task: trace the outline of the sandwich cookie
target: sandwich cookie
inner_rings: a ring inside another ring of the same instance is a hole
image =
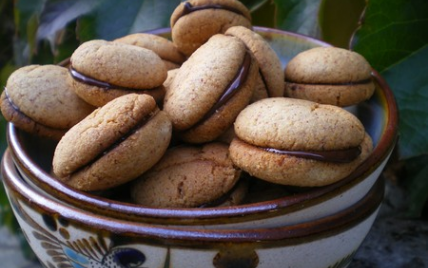
[[[253,54],[258,63],[259,69],[259,73],[251,102],[254,102],[260,99],[271,97],[280,97],[284,96],[284,73],[281,62],[276,53],[261,35],[249,29],[242,26],[235,26],[228,29],[225,33],[227,35],[231,35],[237,37],[243,41],[247,47]]]
[[[179,69],[170,85],[165,97],[163,108],[171,119],[175,132],[183,141],[191,143],[202,143],[215,140],[231,126],[239,112],[248,105],[253,93],[258,68],[257,63],[242,41],[235,37],[219,34],[214,36],[196,51],[192,55]]]
[[[162,102],[164,94],[164,89],[162,85],[167,76],[167,69],[159,56],[151,50],[136,46],[117,42],[111,42],[103,40],[93,40],[84,43],[77,48],[72,55],[70,61],[71,64],[70,71],[74,79],[74,88],[76,93],[87,102],[95,106],[100,107],[115,98],[129,93],[148,94],[154,97],[156,101]]]
[[[164,112],[160,111],[152,97],[145,94],[127,94],[113,100],[96,110],[68,131],[59,142],[55,150],[53,160],[53,172],[61,181],[77,189],[85,191],[92,191],[105,190],[122,184],[134,179],[153,166],[164,154],[170,142],[172,128],[170,121]]]
[[[212,36],[219,33],[224,33],[229,27],[241,25],[248,28],[252,28],[250,11],[240,1],[234,0],[191,0],[180,3],[176,8],[171,15],[170,21],[172,40],[179,50],[186,55],[189,56]]]
[[[18,69],[12,73],[8,79],[4,90],[1,96],[1,110],[5,119],[26,132],[45,137],[59,140],[65,133],[69,129],[93,111],[95,108],[84,101],[73,91],[73,80],[69,74],[67,68],[54,65],[30,65]]]
[[[240,113],[235,122],[235,129],[236,137],[232,142],[229,149],[232,161],[239,167],[253,176],[271,182],[280,184],[305,187],[322,186],[330,184],[342,179],[351,173],[361,162],[367,158],[372,149],[372,142],[363,125],[354,115],[342,108],[336,106],[319,104],[311,101],[287,98],[270,98],[261,100],[250,105]]]
[[[170,148],[164,156],[155,166],[132,183],[131,192],[131,196],[135,203],[145,206],[154,207],[184,208],[213,206],[217,203],[225,203],[219,200],[227,200],[238,181],[241,173],[239,169],[235,168],[229,157],[228,146],[220,143],[209,143],[202,146],[194,146],[186,145]]]
[[[290,60],[285,69],[285,96],[296,98],[309,100],[324,104],[329,104],[343,107],[357,104],[370,98],[374,92],[375,86],[371,74],[372,68],[364,57],[357,53],[345,49],[333,47],[317,47],[300,53]]]
[[[157,54],[163,61],[168,71],[169,70],[179,68],[186,58],[175,46],[173,42],[161,36],[156,35],[147,33],[137,33],[131,34],[117,39],[113,41],[137,46],[145,48],[151,50]]]

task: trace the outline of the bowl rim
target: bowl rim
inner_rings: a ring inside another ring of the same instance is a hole
[[[115,234],[130,236],[142,236],[146,239],[164,240],[169,239],[182,242],[201,241],[209,243],[243,243],[247,242],[266,243],[277,242],[283,244],[288,244],[293,241],[304,238],[306,242],[317,238],[329,236],[345,231],[362,222],[378,210],[383,200],[385,188],[384,178],[378,180],[362,199],[349,207],[333,214],[307,222],[268,228],[230,229],[182,228],[175,226],[155,225],[147,223],[137,222],[101,215],[62,203],[45,194],[41,193],[34,189],[20,176],[14,163],[10,148],[7,148],[1,163],[1,171],[8,198],[16,200],[20,199],[28,205],[41,211],[60,216],[70,222],[79,223],[74,226],[85,226],[100,232],[106,230]]]
[[[151,221],[165,220],[169,223],[179,222],[181,224],[194,224],[197,220],[207,222],[223,218],[230,222],[239,222],[245,216],[257,217],[265,212],[277,213],[278,211],[293,210],[299,207],[306,206],[316,199],[324,199],[342,192],[356,184],[375,169],[387,158],[394,148],[397,139],[398,111],[394,96],[388,85],[378,72],[373,69],[372,76],[379,85],[378,93],[385,99],[386,113],[386,120],[382,135],[377,145],[367,159],[348,176],[337,182],[326,186],[314,188],[308,191],[267,201],[255,203],[225,207],[203,208],[156,208],[144,207],[140,205],[117,201],[97,196],[81,191],[75,190],[56,179],[39,168],[37,164],[30,158],[23,148],[18,135],[20,131],[12,123],[8,123],[7,132],[7,138],[16,162],[19,167],[23,168],[27,175],[31,177],[35,184],[59,198],[78,206],[87,205],[99,213],[110,215],[123,216]],[[282,30],[260,27],[254,27],[257,30],[304,39],[314,40],[322,45],[328,44],[314,38]],[[154,30],[159,33],[170,30],[168,28]]]

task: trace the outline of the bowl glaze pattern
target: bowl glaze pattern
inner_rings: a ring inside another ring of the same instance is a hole
[[[77,267],[81,268],[110,267],[249,267],[267,268],[284,267],[346,267],[367,234],[378,212],[384,194],[384,182],[380,178],[363,198],[348,208],[315,220],[299,224],[286,224],[271,228],[237,229],[199,229],[179,228],[175,226],[160,226],[117,219],[96,214],[57,201],[35,189],[21,178],[15,166],[9,149],[2,160],[2,173],[6,191],[16,217],[28,241],[44,267]]]

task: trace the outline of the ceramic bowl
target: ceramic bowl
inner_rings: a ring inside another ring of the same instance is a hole
[[[325,217],[350,207],[361,200],[370,190],[376,182],[388,159],[396,143],[398,118],[396,104],[392,92],[381,76],[373,70],[373,77],[376,83],[376,90],[372,98],[365,102],[349,108],[363,123],[374,142],[374,149],[371,155],[351,174],[339,182],[323,187],[311,188],[263,201],[236,206],[209,208],[179,209],[157,209],[139,206],[126,202],[114,200],[94,194],[77,191],[63,184],[50,175],[51,162],[55,143],[24,133],[9,123],[7,130],[8,141],[12,156],[20,174],[28,183],[33,184],[40,190],[47,193],[61,202],[101,215],[151,224],[164,225],[190,226],[194,228],[231,229],[243,229],[276,227],[286,224],[297,224]],[[330,46],[326,43],[309,37],[279,30],[257,27],[254,29],[266,39],[279,56],[284,68],[290,59],[300,52],[316,46]],[[160,29],[152,32],[169,38],[169,29]]]
[[[30,245],[44,267],[77,267],[81,268],[98,267],[181,267],[189,268],[196,267],[255,267],[259,268],[296,267],[346,267],[349,263],[372,225],[382,200],[384,188],[383,180],[377,180],[368,192],[358,201],[345,209],[317,219],[298,224],[284,224],[273,228],[228,229],[182,228],[174,226],[162,226],[123,219],[119,219],[93,213],[89,210],[65,204],[45,193],[41,192],[22,178],[15,167],[9,148],[5,153],[2,163],[2,174],[6,192],[16,217]]]

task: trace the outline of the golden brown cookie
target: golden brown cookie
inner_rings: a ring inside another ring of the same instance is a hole
[[[258,66],[251,53],[247,51],[244,43],[235,37],[219,34],[214,36],[196,51],[192,55],[179,69],[166,94],[163,108],[171,119],[175,130],[182,140],[192,143],[201,143],[214,140],[228,129],[233,123],[239,112],[247,106],[253,93]]]
[[[375,86],[371,76],[372,69],[366,59],[359,54],[345,49],[334,47],[317,47],[300,53],[293,58],[288,64],[285,69],[285,96],[296,98],[311,100],[319,103],[336,105],[341,107],[353,105],[361,102],[370,98],[374,92]]]
[[[152,96],[159,102],[163,100],[164,90],[162,84],[165,80],[167,76],[167,69],[159,56],[151,50],[136,46],[117,42],[111,42],[103,40],[93,40],[84,43],[77,48],[72,55],[70,60],[71,64],[70,70],[75,82],[74,85],[75,90],[78,95],[92,105],[100,107],[115,98],[129,93],[148,94]]]
[[[228,29],[225,33],[227,35],[231,35],[237,37],[243,41],[247,47],[253,54],[258,63],[259,69],[259,73],[253,96],[251,102],[254,102],[260,99],[270,97],[280,97],[284,96],[284,73],[280,59],[275,52],[262,36],[251,30],[242,26],[235,26]]]
[[[333,183],[347,176],[368,156],[372,149],[372,142],[358,118],[344,109],[336,106],[319,104],[311,101],[287,98],[271,98],[261,100],[250,105],[240,113],[235,123],[235,132],[237,137],[232,142],[230,146],[230,152],[233,162],[239,167],[254,176],[274,183],[297,186],[321,186]]]
[[[237,182],[240,176],[240,170],[235,168],[229,157],[228,146],[220,143],[211,143],[201,146],[180,146],[169,149],[161,160],[149,171],[144,174],[133,183],[131,194],[133,200],[137,203],[145,206],[154,207],[168,207],[172,208],[187,207],[196,207],[203,206],[220,198],[229,192]]]
[[[180,67],[182,63],[187,59],[175,46],[173,42],[161,36],[156,35],[147,33],[135,33],[117,39],[113,41],[142,47],[154,51],[163,61],[165,65],[168,70],[174,69]]]
[[[38,135],[59,140],[65,133],[70,128],[92,112],[95,108],[84,101],[73,92],[73,81],[66,68],[53,65],[30,65],[21,68],[12,73],[8,79],[4,90],[1,97],[1,110],[5,119],[24,131]]]
[[[68,131],[60,141],[55,150],[53,161],[53,171],[60,180],[77,189],[87,191],[105,190],[124,183],[136,178],[151,167],[162,157],[170,142],[172,128],[170,121],[164,112],[160,111],[152,97],[145,94],[127,94],[111,101],[104,106],[96,110],[83,120]]]
[[[229,27],[240,25],[248,28],[252,28],[250,11],[240,1],[234,0],[191,0],[180,3],[171,15],[170,23],[171,27],[172,40],[179,50],[186,55],[189,56],[212,36],[219,33],[224,33]]]

